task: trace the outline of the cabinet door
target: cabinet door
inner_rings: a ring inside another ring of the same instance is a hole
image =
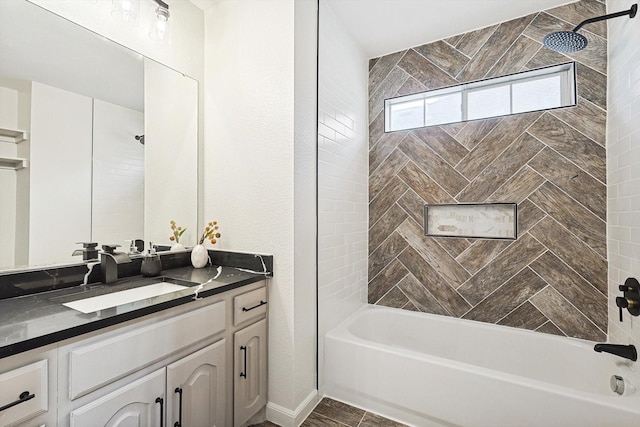
[[[70,427],[104,426],[109,427],[156,427],[161,425],[163,404],[158,399],[164,399],[165,383],[165,369],[162,368],[111,393],[71,412],[70,417]]]
[[[266,404],[267,398],[267,320],[263,319],[235,333],[234,338],[234,416],[234,425],[239,426],[246,422]]]
[[[167,367],[167,418],[169,426],[196,427],[227,427],[225,406],[228,393],[226,377],[226,340],[223,339],[215,343],[177,361]]]

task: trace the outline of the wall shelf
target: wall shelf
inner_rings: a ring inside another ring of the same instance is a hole
[[[22,169],[27,167],[27,159],[22,158],[4,157],[0,157],[0,169],[4,169],[17,170]]]
[[[19,143],[23,141],[28,139],[28,132],[23,130],[9,129],[0,127],[0,142]]]

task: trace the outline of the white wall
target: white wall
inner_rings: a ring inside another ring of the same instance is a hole
[[[0,225],[0,242],[3,242],[0,252],[0,269],[5,268],[12,268],[15,264],[16,220],[17,171],[10,169],[4,169],[0,167]],[[11,87],[5,87],[0,80],[0,128],[9,129],[19,129],[18,124],[18,105],[19,95],[18,90]],[[10,142],[0,140],[0,157],[17,157],[17,144]]]
[[[125,240],[144,238],[143,220],[144,216],[144,147],[135,139],[136,135],[144,134],[144,116],[141,112],[99,100],[93,99],[93,153],[92,230],[91,237],[93,242],[121,244],[126,249]]]
[[[14,268],[15,264],[16,223],[16,196],[17,192],[16,181],[16,171],[8,169],[4,169],[0,168],[0,224],[4,224],[0,229],[0,241],[3,242],[0,252],[0,269]]]
[[[15,170],[0,169],[0,224],[4,224],[0,232],[0,239],[3,243],[0,255],[0,268],[11,268],[15,266],[24,266],[28,264],[28,245],[29,187],[29,167],[23,169]],[[31,99],[31,82],[0,77],[0,84],[2,92],[0,96],[0,127],[5,127],[11,129],[26,130],[30,129]],[[17,144],[12,142],[0,142],[0,155],[27,159],[28,165],[30,143],[28,139]]]
[[[609,338],[611,342],[626,344],[631,343],[640,348],[640,317],[632,317],[625,310],[623,323],[619,323],[618,310],[615,304],[615,298],[621,295],[617,285],[624,283],[626,277],[634,277],[640,280],[640,130],[637,125],[640,121],[640,50],[636,44],[629,41],[640,39],[640,23],[638,17],[631,19],[624,17],[608,21],[609,76],[608,81],[608,122],[607,139],[608,221],[609,275]],[[609,13],[629,9],[630,3],[620,0],[608,0]]]
[[[198,160],[197,140],[198,116],[197,106],[191,101],[197,97],[198,87],[197,82],[153,61],[145,60],[145,163],[144,167],[145,179],[145,200],[144,239],[155,243],[170,244],[170,221],[175,220],[178,225],[188,228],[179,241],[184,245],[195,245],[199,232],[197,224],[198,184],[197,164]]]
[[[89,241],[91,234],[91,220],[89,214],[91,207],[91,167],[92,145],[92,99],[81,95],[33,82],[31,107],[30,199],[29,266],[78,261],[70,256],[77,247],[76,242]]]
[[[205,218],[219,220],[222,235],[218,248],[274,254],[274,278],[270,280],[269,385],[268,418],[285,427],[295,425],[304,418],[315,402],[315,219],[315,192],[312,187],[315,174],[315,116],[312,112],[315,74],[312,65],[303,62],[315,56],[315,1],[309,0],[244,0],[219,2],[206,11],[205,58],[205,150],[204,154]]]
[[[7,83],[0,82],[0,128],[13,129],[18,129],[18,90]]]
[[[368,189],[368,61],[362,50],[341,24],[325,1],[320,1],[320,20],[318,145],[319,251],[318,255],[319,271],[319,375],[321,392],[323,383],[324,335],[367,302]]]
[[[305,402],[310,398],[315,399],[316,366],[317,342],[316,330],[317,322],[316,310],[317,278],[316,248],[317,244],[317,167],[317,31],[318,9],[316,0],[294,0],[294,7],[294,232],[294,261],[295,305],[294,323],[299,332],[296,338],[295,349],[297,370],[295,402]],[[305,410],[309,409],[313,401],[310,401]]]

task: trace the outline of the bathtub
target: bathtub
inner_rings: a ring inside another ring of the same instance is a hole
[[[407,424],[416,426],[513,427],[517,426],[570,427],[640,426],[640,378],[631,370],[632,362],[612,355],[594,352],[592,342],[464,320],[369,305],[360,310],[327,335],[325,341],[325,395]],[[615,374],[625,378],[625,392],[618,396],[610,389],[610,378]]]

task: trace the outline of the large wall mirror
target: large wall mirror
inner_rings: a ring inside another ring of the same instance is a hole
[[[80,241],[125,245],[128,238],[163,244],[169,244],[169,222],[173,219],[195,235],[197,223],[197,192],[198,82],[24,0],[1,0],[0,5],[0,270],[80,262],[81,258],[71,256]],[[194,237],[184,234],[185,244],[191,244]]]

